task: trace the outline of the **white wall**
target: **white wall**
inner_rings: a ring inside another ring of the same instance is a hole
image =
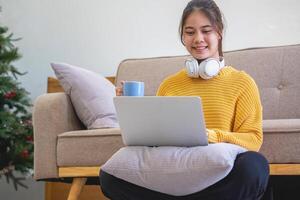
[[[24,57],[15,64],[21,69],[29,73],[21,79],[24,85],[31,93],[33,99],[46,91],[46,77],[54,75],[48,64],[52,61],[59,61],[68,62],[101,73],[105,76],[115,74],[118,65],[123,59],[130,58],[187,54],[185,50],[179,42],[178,31],[179,20],[183,9],[188,0],[161,0],[157,1],[143,0],[86,0],[0,0],[2,11],[0,15],[1,23],[6,24],[16,36],[24,38],[17,43]],[[274,46],[300,43],[300,11],[300,0],[225,0],[216,0],[227,20],[227,29],[224,44],[225,50],[229,50],[262,46]]]
[[[48,64],[52,61],[68,62],[101,73],[105,76],[114,75],[118,65],[123,59],[131,58],[176,55],[187,54],[179,41],[178,32],[178,25],[182,11],[188,0],[158,0],[154,1],[146,0],[41,0],[0,0],[0,5],[3,9],[0,13],[0,23],[7,25],[16,37],[24,38],[16,44],[24,57],[15,64],[23,71],[28,71],[27,75],[21,78],[22,83],[31,94],[32,100],[46,91],[46,80],[48,76],[55,76]],[[287,45],[300,43],[300,0],[218,0],[216,1],[226,17],[227,27],[224,44],[225,50],[230,50],[253,47]],[[0,183],[1,188],[4,183]]]

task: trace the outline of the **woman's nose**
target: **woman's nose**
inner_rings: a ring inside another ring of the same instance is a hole
[[[204,40],[203,34],[202,34],[199,32],[198,31],[195,35],[194,42],[197,43],[203,42]]]

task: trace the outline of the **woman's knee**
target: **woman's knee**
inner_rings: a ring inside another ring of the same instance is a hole
[[[118,199],[112,197],[118,194],[118,191],[115,191],[115,187],[117,183],[116,182],[112,176],[101,170],[99,174],[100,186],[100,187],[102,191],[105,196],[111,199]]]
[[[244,184],[249,184],[253,185],[254,184],[258,186],[259,187],[266,187],[267,185],[269,174],[269,167],[268,162],[264,156],[259,153],[250,151],[248,151],[237,156],[234,167],[235,172]]]

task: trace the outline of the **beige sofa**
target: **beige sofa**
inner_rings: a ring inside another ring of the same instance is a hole
[[[227,65],[231,65],[250,74],[255,80],[260,90],[263,107],[263,120],[264,141],[260,152],[265,155],[271,164],[271,174],[300,174],[300,149],[300,45],[239,50],[225,53],[225,61]],[[33,116],[35,153],[34,151],[34,174],[36,179],[47,179],[67,177],[80,177],[97,176],[99,168],[116,151],[123,146],[119,129],[108,129],[86,130],[78,119],[75,113],[69,98],[65,93],[42,94],[35,102]],[[121,80],[139,80],[145,82],[145,95],[154,95],[161,81],[167,76],[181,69],[187,56],[176,56],[172,57],[164,57],[140,59],[131,59],[123,61],[119,66],[115,81],[118,86]],[[74,179],[74,185],[84,185],[84,179]],[[80,192],[80,188],[73,189]]]

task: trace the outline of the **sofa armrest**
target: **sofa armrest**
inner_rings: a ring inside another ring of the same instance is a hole
[[[270,119],[268,120],[263,120],[263,132],[266,133],[289,133],[300,132],[300,119]]]
[[[42,95],[37,98],[34,104],[33,115],[34,139],[34,173],[35,179],[58,178],[57,159],[56,149],[57,141],[57,136],[64,132],[76,130],[80,130],[85,129],[84,127],[76,115],[71,102],[68,96],[64,93],[52,93]]]

